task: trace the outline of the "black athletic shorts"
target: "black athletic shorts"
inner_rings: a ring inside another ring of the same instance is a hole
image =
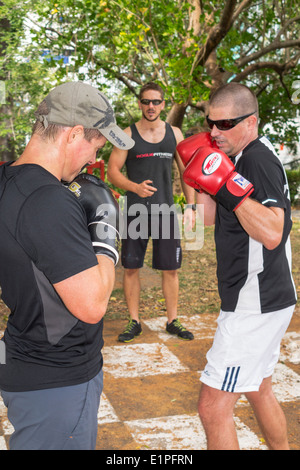
[[[153,246],[152,267],[159,270],[175,270],[181,268],[182,252],[180,238],[180,234],[177,216],[173,214],[164,215],[160,214],[158,215],[127,216],[124,222],[125,227],[122,239],[122,243],[121,258],[123,267],[130,269],[137,269],[142,267],[149,239],[151,237]]]

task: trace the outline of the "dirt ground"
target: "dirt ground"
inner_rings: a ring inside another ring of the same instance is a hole
[[[154,318],[142,321],[143,334],[132,343],[125,345],[117,342],[117,334],[127,322],[112,320],[106,321],[104,331],[105,344],[104,351],[104,400],[108,402],[113,412],[104,413],[99,421],[97,450],[200,450],[205,449],[205,441],[197,413],[197,401],[200,388],[199,373],[205,366],[207,350],[211,347],[217,314],[203,314],[199,316],[184,317],[184,323],[195,333],[195,339],[189,342],[183,341],[165,334],[164,329],[165,318]],[[300,450],[300,432],[299,391],[300,363],[291,363],[284,353],[290,346],[284,342],[282,346],[282,355],[274,381],[274,390],[287,418],[289,442],[292,450]],[[251,408],[243,396],[235,409],[238,431],[238,436],[242,450],[264,450],[266,446]],[[290,334],[296,334],[299,345],[300,331],[300,312],[298,308],[289,329]]]

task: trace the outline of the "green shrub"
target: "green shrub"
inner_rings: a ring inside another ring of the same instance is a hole
[[[183,210],[186,203],[186,201],[185,197],[183,193],[179,194],[181,195],[175,194],[173,196],[174,204],[176,204],[180,205],[182,210]]]
[[[300,190],[300,167],[299,169],[293,170],[286,170],[286,172],[289,184],[291,200],[292,205],[296,204],[300,202],[300,194],[299,196]]]

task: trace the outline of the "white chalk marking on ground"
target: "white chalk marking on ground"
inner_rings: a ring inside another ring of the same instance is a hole
[[[0,419],[1,417],[0,424],[1,422],[0,430],[1,434],[5,434],[0,436],[0,451],[3,450],[8,450],[7,447],[5,437],[10,435],[13,433],[14,429],[10,423],[7,418],[7,410],[6,406],[5,406],[1,396],[0,397]]]
[[[6,416],[7,412],[7,410],[6,406],[5,406],[1,396],[0,394],[0,417],[5,416]]]
[[[295,401],[300,399],[300,376],[290,368],[283,364],[278,363],[275,368],[273,376],[273,390],[276,397],[279,402],[284,402]]]
[[[145,343],[130,345],[105,347],[103,351],[104,369],[106,373],[109,373],[116,378],[131,378],[151,375],[170,374],[189,371],[169,349],[164,344],[156,343]]]
[[[0,452],[1,450],[4,451],[8,450],[6,444],[5,438],[2,436],[0,436]]]
[[[118,422],[120,421],[113,407],[109,401],[104,393],[102,393],[100,401],[100,405],[98,411],[98,424],[100,425],[113,422]]]
[[[205,434],[199,419],[198,415],[178,415],[149,419],[126,421],[125,423],[129,428],[135,440],[141,447],[141,449],[172,450],[206,450],[206,439]],[[266,448],[261,443],[258,437],[243,423],[237,417],[235,420],[240,447],[243,450],[261,450]]]
[[[14,428],[8,419],[7,418],[2,420],[2,426],[4,434],[5,435],[7,436],[13,434],[14,430]]]
[[[299,364],[300,362],[300,334],[295,332],[290,332],[286,333],[282,341],[281,353],[280,358],[281,361],[288,361],[294,364]]]
[[[213,339],[217,325],[217,315],[211,314],[202,314],[200,315],[195,315],[190,317],[186,316],[180,316],[179,318],[181,322],[186,329],[190,331],[194,334],[195,339]],[[153,331],[157,332],[160,339],[164,341],[167,341],[173,338],[178,340],[177,336],[171,335],[166,332],[166,317],[159,317],[142,321]]]

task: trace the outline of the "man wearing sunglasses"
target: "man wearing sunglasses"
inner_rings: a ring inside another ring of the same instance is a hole
[[[176,145],[184,138],[179,128],[171,126],[160,118],[165,105],[163,90],[156,83],[149,83],[141,87],[138,104],[142,114],[140,120],[125,130],[135,142],[134,148],[129,152],[114,148],[109,160],[107,178],[116,186],[127,191],[126,233],[122,241],[122,252],[121,257],[124,268],[124,290],[130,316],[130,320],[123,333],[119,335],[119,342],[130,342],[142,333],[139,317],[140,282],[139,271],[143,264],[149,237],[153,240],[153,268],[162,271],[162,283],[163,291],[166,302],[168,320],[166,328],[170,334],[174,334],[185,340],[193,340],[193,334],[185,329],[177,317],[177,308],[179,284],[177,272],[181,265],[182,256],[177,215],[169,209],[174,205],[172,185],[172,165],[175,158],[181,176],[185,168],[176,152]],[[183,187],[187,202],[191,206],[184,214],[189,213],[187,223],[192,224],[195,219],[193,214],[195,198],[193,190],[182,181]],[[126,165],[127,176],[121,171]],[[134,226],[137,233],[131,233]],[[142,221],[137,228],[137,220]]]
[[[272,449],[288,449],[286,422],[283,412],[272,391],[272,374],[279,357],[281,340],[290,322],[296,301],[296,293],[291,273],[291,251],[289,234],[292,226],[288,184],[285,173],[273,147],[267,138],[258,135],[258,105],[256,97],[247,87],[237,83],[230,83],[217,90],[210,99],[207,122],[211,130],[210,136],[219,149],[203,145],[203,139],[200,134],[197,149],[194,141],[187,143],[190,154],[183,179],[199,191],[197,202],[204,205],[205,224],[215,224],[218,287],[221,299],[221,310],[214,342],[207,355],[207,364],[201,376],[202,384],[199,401],[199,414],[206,433],[208,449],[239,449],[232,411],[241,393],[245,394],[254,411],[268,447]]]

